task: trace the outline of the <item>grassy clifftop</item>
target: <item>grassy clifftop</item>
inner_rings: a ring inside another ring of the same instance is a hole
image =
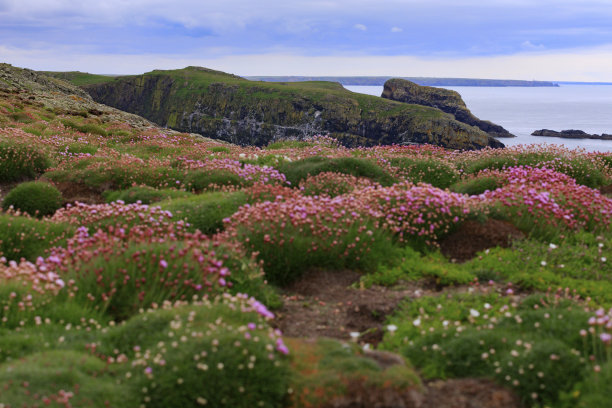
[[[187,131],[244,145],[265,145],[271,141],[289,138],[298,139],[317,134],[327,134],[350,146],[401,143],[428,143],[458,149],[477,149],[487,146],[503,146],[498,141],[479,130],[454,120],[452,116],[432,108],[408,104],[350,92],[337,83],[320,81],[296,83],[273,83],[249,81],[233,75],[200,67],[189,67],[179,70],[157,70],[142,75],[121,77],[102,83],[92,83],[84,87],[96,101],[143,116],[161,125],[181,131]]]

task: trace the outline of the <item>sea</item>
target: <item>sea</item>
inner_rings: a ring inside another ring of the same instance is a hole
[[[608,141],[588,139],[567,139],[531,136],[532,131],[543,129],[559,131],[569,129],[582,130],[590,134],[612,134],[612,85],[562,85],[558,87],[444,87],[456,91],[461,95],[467,106],[476,117],[501,125],[517,138],[499,138],[506,146],[522,144],[549,144],[562,145],[571,149],[582,148],[588,151],[612,152],[612,140]],[[345,85],[344,87],[353,92],[380,96],[383,90],[383,86],[353,86]]]

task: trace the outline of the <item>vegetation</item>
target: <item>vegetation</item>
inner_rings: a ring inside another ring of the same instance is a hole
[[[3,200],[2,206],[5,211],[12,207],[14,210],[24,212],[30,215],[40,217],[54,214],[62,205],[63,201],[61,192],[56,188],[50,184],[42,182],[26,182],[19,185],[10,191]]]
[[[292,407],[333,406],[356,403],[374,406],[382,400],[409,406],[410,398],[422,398],[430,380],[477,377],[497,382],[518,397],[526,408],[606,407],[610,399],[610,349],[612,343],[611,230],[612,208],[610,155],[539,146],[456,152],[429,145],[346,148],[328,136],[277,142],[264,148],[237,146],[132,122],[133,116],[96,114],[96,107],[68,96],[54,112],[28,97],[30,91],[0,93],[0,143],[3,197],[15,183],[34,178],[37,182],[19,185],[3,198],[5,206],[20,189],[31,189],[19,202],[44,203],[32,194],[42,188],[45,199],[58,198],[67,204],[40,218],[9,210],[0,216],[0,406],[151,407],[181,406]],[[226,81],[235,85],[236,97],[251,102],[303,91],[327,105],[347,93],[330,83],[261,85],[255,92],[243,79],[191,68],[180,72],[157,72],[130,80],[169,75],[188,81],[195,91]],[[355,104],[365,115],[395,115],[412,109],[366,97]],[[503,249],[491,246],[499,221],[522,239]],[[457,246],[477,254],[462,264],[450,261]],[[332,333],[337,339],[302,339],[303,334]],[[467,230],[477,219],[484,232]],[[46,183],[49,179],[62,191],[61,196]],[[295,338],[285,340],[278,327]]]

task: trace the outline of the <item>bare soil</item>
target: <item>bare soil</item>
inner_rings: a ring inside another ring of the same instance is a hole
[[[457,262],[464,262],[475,257],[476,253],[497,246],[506,248],[510,246],[513,241],[525,238],[526,235],[509,222],[493,219],[488,219],[483,223],[473,220],[469,220],[465,222],[453,233],[441,241],[440,245],[442,253],[448,258]]]

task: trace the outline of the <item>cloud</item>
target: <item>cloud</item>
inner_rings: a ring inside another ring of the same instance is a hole
[[[338,61],[382,61],[378,71],[383,71],[385,62],[414,57],[419,64],[444,58],[448,61],[466,61],[487,57],[490,62],[497,58],[549,51],[565,55],[568,50],[593,49],[611,42],[612,7],[609,0],[414,0],[259,0],[254,8],[251,0],[105,0],[101,1],[47,0],[0,0],[0,45],[6,50],[18,50],[43,55],[43,50],[56,50],[58,57],[80,55],[101,62],[106,73],[115,71],[104,59],[112,60],[129,72],[141,72],[144,66],[137,57],[166,64],[169,60],[210,62],[243,60],[256,61],[266,55],[315,57],[316,61],[343,57]],[[296,68],[279,57],[273,61],[282,63],[281,67],[270,66],[268,70]],[[16,54],[2,52],[0,62]],[[58,66],[62,62],[49,59],[44,64]],[[131,69],[121,61],[124,57],[133,64]],[[576,77],[585,71],[576,67]],[[75,58],[74,65],[83,63]],[[416,37],[420,41],[405,41]]]
[[[521,43],[521,48],[525,50],[542,50],[546,48],[544,45],[540,44],[534,44],[530,41],[528,40]]]
[[[3,60],[17,66],[41,70],[76,70],[107,74],[136,74],[158,69],[174,69],[192,65],[198,65],[240,75],[305,75],[309,76],[324,75],[353,76],[359,75],[384,76],[422,76],[513,79],[566,81],[593,81],[612,82],[612,75],[608,68],[612,63],[612,44],[589,49],[518,53],[513,55],[451,58],[430,58],[411,56],[380,56],[356,55],[334,56],[309,56],[286,53],[259,54],[204,57],[197,55],[179,57],[172,55],[144,54],[121,55],[72,53],[67,49],[41,50],[35,51],[10,48],[0,46],[0,54]]]

